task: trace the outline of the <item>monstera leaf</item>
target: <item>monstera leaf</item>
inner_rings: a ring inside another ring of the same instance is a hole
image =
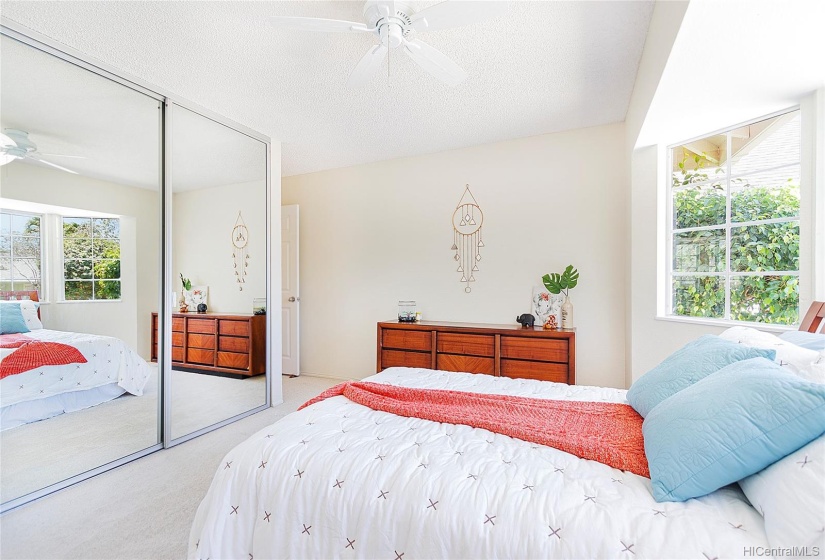
[[[554,294],[558,294],[564,292],[566,296],[568,291],[576,286],[579,278],[579,273],[572,265],[568,265],[562,274],[556,273],[545,274],[542,278],[544,284],[548,291]]]

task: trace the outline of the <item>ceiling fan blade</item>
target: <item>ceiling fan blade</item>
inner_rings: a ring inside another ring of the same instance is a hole
[[[363,85],[373,77],[380,68],[389,51],[388,47],[382,44],[378,44],[371,48],[362,58],[352,72],[347,82],[347,86],[353,88],[359,87]]]
[[[0,133],[0,147],[16,147],[17,144],[15,143],[13,139],[6,135],[7,134]]]
[[[354,32],[368,32],[373,31],[364,24],[350,21],[305,17],[277,16],[273,16],[268,18],[269,23],[274,27],[279,28],[318,32],[339,32],[343,33]]]
[[[382,18],[386,18],[390,16],[394,16],[396,13],[395,0],[378,0],[376,3],[377,6]]]
[[[56,157],[70,158],[81,159],[86,159],[86,156],[74,155],[61,154],[47,153],[40,153],[39,155],[43,156]]]
[[[37,155],[27,154],[24,159],[30,159],[42,163],[60,170],[66,172],[73,174],[78,174],[77,172],[66,168],[48,161],[44,160]]]
[[[473,24],[505,13],[509,8],[509,2],[501,1],[465,1],[447,0],[418,12],[411,17],[411,27],[417,31],[433,31]]]
[[[467,76],[466,72],[452,60],[440,51],[429,45],[417,39],[405,41],[404,46],[404,50],[413,61],[435,77],[449,85],[454,86],[464,80]]]

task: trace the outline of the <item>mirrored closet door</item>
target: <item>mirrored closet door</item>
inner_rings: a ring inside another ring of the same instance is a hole
[[[0,38],[1,62],[0,149],[0,287],[2,326],[0,389],[0,444],[1,453],[0,500],[5,506],[47,488],[160,444],[160,388],[157,364],[151,363],[151,314],[159,310],[161,271],[161,175],[162,107],[160,97],[152,97],[5,35]]]
[[[267,288],[268,284],[268,144],[174,103],[166,108],[167,170],[167,206],[171,208],[171,255],[172,287],[168,296],[176,305],[169,320],[171,363],[166,364],[169,390],[167,417],[172,443],[267,404],[268,384]]]

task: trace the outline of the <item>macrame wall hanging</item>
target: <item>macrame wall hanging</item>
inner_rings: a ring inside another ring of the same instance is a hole
[[[457,272],[461,273],[461,282],[466,284],[464,291],[469,294],[471,290],[470,283],[475,282],[474,273],[479,270],[478,263],[481,259],[479,249],[483,247],[482,232],[483,214],[467,184],[465,190],[453,215],[452,219],[454,230],[454,242],[451,248],[455,252],[454,259],[458,265]]]
[[[231,233],[233,249],[232,255],[235,278],[241,292],[245,283],[245,279],[249,262],[249,256],[247,249],[249,234],[240,212]]]

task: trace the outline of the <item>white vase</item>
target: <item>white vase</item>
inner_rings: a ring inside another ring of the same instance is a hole
[[[565,299],[562,305],[561,310],[561,327],[564,329],[570,329],[574,328],[573,315],[573,306],[569,298],[569,296],[565,296]]]

